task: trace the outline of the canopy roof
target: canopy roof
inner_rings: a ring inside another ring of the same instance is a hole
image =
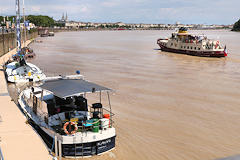
[[[72,96],[77,96],[84,93],[90,93],[104,91],[111,91],[111,89],[92,83],[82,79],[60,79],[56,80],[47,81],[42,85],[40,87],[51,92],[58,97],[62,98],[66,98]]]

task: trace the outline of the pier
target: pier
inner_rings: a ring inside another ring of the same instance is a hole
[[[1,149],[4,159],[9,160],[19,159],[30,160],[48,160],[52,159],[40,136],[33,130],[31,126],[26,123],[26,119],[15,103],[11,99],[8,93],[7,85],[4,74],[2,66],[0,68],[0,98],[1,107],[0,105],[0,114],[2,122],[0,124],[0,139],[1,137],[0,145]],[[17,53],[15,49],[0,57],[0,63],[3,64],[7,60],[14,54]],[[27,41],[26,44],[28,44],[32,41]]]

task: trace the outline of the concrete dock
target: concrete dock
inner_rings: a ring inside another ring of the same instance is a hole
[[[5,80],[4,73],[2,70],[2,67],[0,67],[1,71],[0,72],[0,121],[1,119],[0,126],[0,146],[5,160],[50,160],[53,158],[49,155],[48,151],[39,135],[34,131],[30,125],[26,124],[26,118],[21,112],[15,103],[11,101],[11,97],[8,94],[7,85]],[[9,59],[12,55],[16,53],[16,50],[13,50],[1,57],[0,58],[0,63],[3,64],[3,62]],[[29,41],[26,43],[28,44],[31,42]]]

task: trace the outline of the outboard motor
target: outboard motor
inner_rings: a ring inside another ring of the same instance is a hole
[[[20,58],[20,66],[24,66],[27,65],[25,59],[24,58]]]

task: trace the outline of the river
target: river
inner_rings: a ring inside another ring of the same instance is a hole
[[[111,88],[116,91],[111,97],[112,107],[115,114],[115,125],[117,132],[117,140],[116,149],[110,154],[104,155],[103,157],[122,160],[211,160],[240,153],[240,70],[240,33],[231,32],[227,30],[220,30],[216,31],[190,31],[191,33],[204,34],[213,39],[219,39],[222,44],[226,44],[230,55],[226,58],[206,58],[175,54],[173,53],[161,52],[156,42],[158,38],[170,36],[172,31],[102,31],[80,32],[68,32],[56,33],[55,37],[39,38],[44,43],[33,43],[31,46],[37,55],[31,62],[37,65],[49,76],[58,75],[75,74],[76,70],[80,70],[83,75],[89,80]]]

